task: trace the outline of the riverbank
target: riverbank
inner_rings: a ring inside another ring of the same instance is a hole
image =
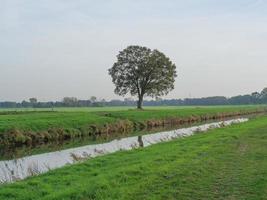
[[[114,133],[124,135],[136,131],[140,131],[156,127],[162,127],[172,125],[177,125],[188,124],[198,122],[204,122],[210,120],[217,120],[232,117],[238,117],[244,115],[266,113],[267,107],[263,106],[232,106],[226,107],[220,106],[218,107],[186,107],[170,109],[154,109],[156,110],[147,109],[142,111],[136,110],[86,112],[82,112],[42,111],[20,111],[0,112],[0,145],[5,147],[8,146],[13,146],[15,147],[23,145],[29,146],[48,143],[52,141],[56,141],[60,142],[83,137],[90,138],[90,140],[94,141],[101,137],[111,137]]]
[[[133,149],[147,147],[151,145],[176,139],[176,138],[187,137],[192,135],[196,133],[204,132],[210,129],[220,128],[234,124],[243,123],[249,120],[246,118],[239,118],[241,119],[236,119],[218,122],[210,123],[192,127],[150,134],[131,137],[126,137],[119,140],[114,140],[110,142],[106,143],[91,145],[84,146],[53,152],[30,156],[24,157],[17,159],[10,160],[0,161],[0,182],[5,183],[17,181],[21,180],[27,177],[41,174],[51,170],[82,161],[99,156],[125,150],[131,150]]]
[[[267,165],[267,160],[266,156],[267,152],[267,117],[260,117],[243,124],[237,124],[230,127],[209,131],[204,134],[197,134],[190,137],[151,146],[151,147],[129,151],[118,152],[113,154],[92,159],[83,163],[52,171],[46,174],[28,179],[17,183],[6,185],[0,187],[0,199],[36,200],[41,199],[59,200],[64,199],[68,200],[73,199],[79,200],[84,199],[157,199],[264,199],[267,195],[266,189],[267,185],[266,173]]]

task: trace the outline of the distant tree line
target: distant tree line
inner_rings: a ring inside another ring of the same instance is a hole
[[[223,96],[219,96],[200,98],[173,99],[165,99],[157,98],[154,100],[145,100],[143,104],[145,106],[176,106],[199,105],[238,105],[261,104],[267,104],[267,87],[260,92],[255,92],[249,95],[240,95],[229,98]],[[25,100],[21,102],[14,102],[8,101],[0,102],[0,108],[43,108],[66,107],[93,107],[116,106],[136,106],[136,101],[131,98],[126,98],[123,100],[113,100],[107,101],[104,99],[99,100],[94,95],[90,99],[86,100],[80,100],[75,97],[65,97],[60,101],[56,101],[40,102],[35,98],[31,98],[27,101]]]

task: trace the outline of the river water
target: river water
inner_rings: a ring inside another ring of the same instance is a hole
[[[0,182],[3,183],[13,182],[17,180],[21,180],[26,178],[30,176],[41,174],[54,169],[62,167],[66,165],[72,164],[98,156],[107,154],[123,150],[129,150],[137,148],[150,146],[150,145],[162,142],[171,140],[182,137],[190,136],[198,132],[202,132],[206,131],[210,129],[218,128],[248,121],[248,118],[240,118],[225,121],[210,123],[202,125],[162,132],[140,136],[129,137],[120,139],[116,139],[106,143],[100,144],[87,145],[85,146],[58,151],[36,155],[28,156],[17,159],[0,161]]]

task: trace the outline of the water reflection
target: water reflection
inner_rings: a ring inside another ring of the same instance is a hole
[[[215,122],[219,122],[221,120],[211,120],[203,122],[196,122],[188,123],[177,125],[167,125],[163,127],[158,127],[148,128],[144,130],[130,133],[119,134],[105,135],[100,136],[96,137],[86,137],[76,138],[69,140],[62,141],[58,141],[42,144],[33,145],[29,146],[30,145],[16,146],[0,146],[0,160],[6,160],[17,159],[23,157],[42,153],[58,151],[70,148],[72,148],[86,145],[103,143],[111,141],[115,139],[119,139],[132,136],[135,136],[166,131],[195,126],[203,124]],[[224,120],[238,119],[238,117],[233,118],[225,118]]]
[[[166,131],[150,134],[139,136],[128,137],[120,139],[116,139],[106,143],[98,144],[93,144],[80,147],[47,153],[40,154],[31,156],[27,156],[22,158],[4,161],[0,161],[0,180],[2,183],[15,181],[23,179],[30,176],[37,175],[62,166],[98,156],[122,150],[128,150],[136,148],[144,147],[165,141],[169,141],[173,139],[181,137],[190,136],[197,132],[202,132],[210,129],[217,128],[230,125],[234,123],[241,123],[249,120],[246,118],[239,118],[241,119],[236,119],[218,122],[195,126],[188,128],[183,128],[170,131]]]

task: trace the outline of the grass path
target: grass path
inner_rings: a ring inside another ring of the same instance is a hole
[[[188,138],[181,139],[166,143],[159,144],[143,149],[126,152],[119,152],[114,154],[96,158],[83,163],[53,171],[37,177],[33,177],[20,182],[3,186],[0,187],[0,199],[10,200],[15,199],[31,200],[32,199],[63,200],[108,199],[239,199],[266,199],[267,193],[267,117],[263,117],[258,119],[254,119],[247,123],[235,125],[226,128],[210,131],[204,134],[198,134]]]

